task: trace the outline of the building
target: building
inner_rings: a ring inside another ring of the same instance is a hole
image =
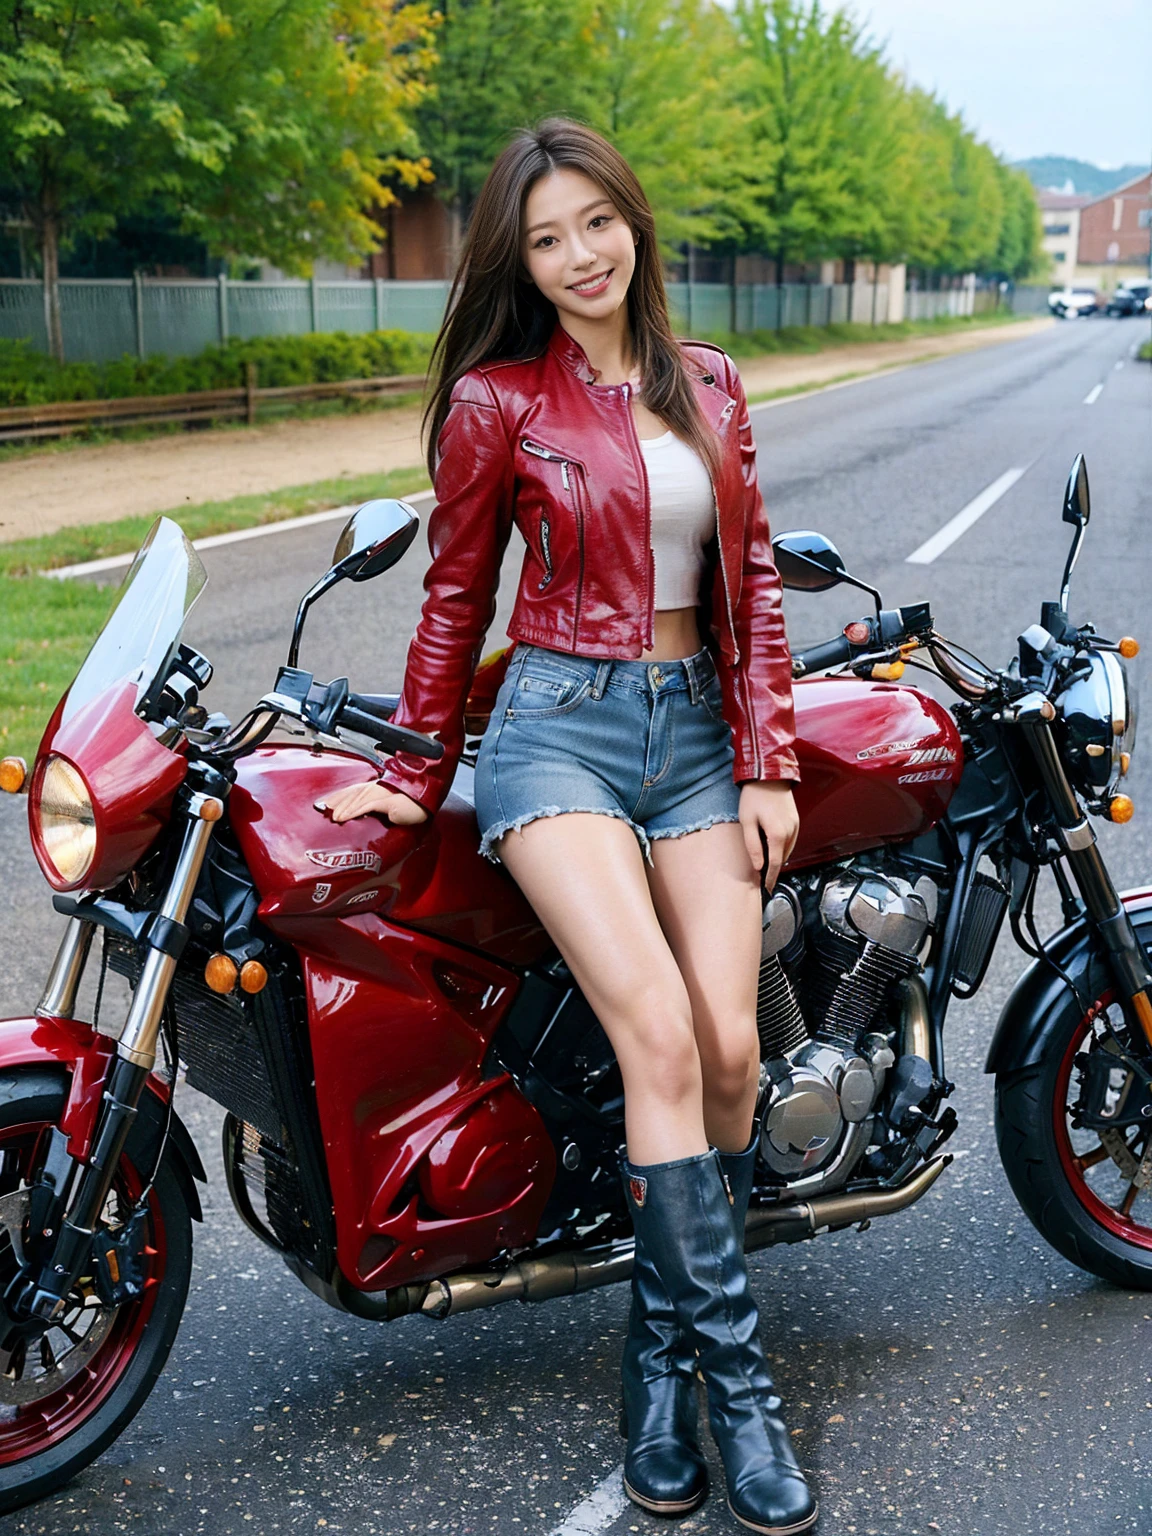
[[[1042,247],[1052,263],[1051,278],[1059,286],[1074,282],[1077,267],[1081,211],[1090,200],[1088,194],[1072,194],[1042,189],[1036,195],[1041,212],[1043,231]]]
[[[1148,172],[1100,197],[1087,202],[1080,208],[1077,271],[1080,282],[1091,283],[1103,291],[1111,291],[1122,281],[1148,277],[1152,268],[1152,172]]]

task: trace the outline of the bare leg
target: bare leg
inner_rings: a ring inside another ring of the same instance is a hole
[[[636,834],[620,819],[593,813],[571,812],[532,821],[500,838],[495,848],[549,933],[613,1045],[624,1081],[627,1151],[633,1164],[657,1163],[706,1153],[700,1060],[693,1025],[693,1009],[685,983],[655,913]]]
[[[655,910],[688,992],[703,1077],[704,1124],[709,1140],[723,1152],[743,1152],[749,1140],[757,1093],[759,1060],[756,1014],[762,907],[758,874],[752,869],[739,824],[719,823],[700,831],[652,841],[654,869],[647,872]]]

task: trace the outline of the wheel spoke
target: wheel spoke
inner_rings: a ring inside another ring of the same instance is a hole
[[[1129,1186],[1122,1200],[1117,1208],[1120,1214],[1128,1216],[1134,1203],[1140,1191],[1139,1187],[1133,1181]]]
[[[1106,1159],[1109,1155],[1107,1148],[1101,1143],[1092,1151],[1074,1159],[1075,1165],[1079,1171],[1083,1173]]]

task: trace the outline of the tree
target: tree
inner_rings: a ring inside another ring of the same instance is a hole
[[[58,282],[60,248],[81,231],[99,234],[146,202],[176,211],[185,230],[202,235],[217,252],[254,251],[298,270],[320,254],[345,257],[374,248],[382,233],[363,210],[396,200],[380,178],[394,172],[414,181],[430,176],[426,162],[413,157],[415,143],[406,115],[423,88],[420,74],[429,66],[433,15],[424,1],[364,0],[139,0],[85,6],[78,0],[0,0],[0,165],[39,241],[49,348],[63,358]]]

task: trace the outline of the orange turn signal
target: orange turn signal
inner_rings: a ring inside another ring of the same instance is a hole
[[[266,968],[259,961],[251,960],[244,964],[239,973],[240,986],[246,994],[258,994],[267,985],[268,975]]]
[[[24,786],[27,778],[27,765],[23,758],[12,756],[0,760],[0,790],[9,793],[15,794],[20,792]]]
[[[1121,775],[1127,775],[1130,764],[1130,754],[1123,751],[1120,755],[1120,767]]]
[[[1135,807],[1131,798],[1125,795],[1117,795],[1110,801],[1108,809],[1109,816],[1112,821],[1118,823],[1125,823],[1131,820],[1134,814]]]
[[[1127,659],[1131,659],[1139,653],[1140,647],[1139,643],[1134,637],[1126,636],[1121,638],[1118,644],[1118,649],[1121,656]]]
[[[222,995],[230,993],[234,990],[238,975],[238,966],[227,954],[217,953],[210,957],[205,967],[204,977],[207,985],[212,991]]]

